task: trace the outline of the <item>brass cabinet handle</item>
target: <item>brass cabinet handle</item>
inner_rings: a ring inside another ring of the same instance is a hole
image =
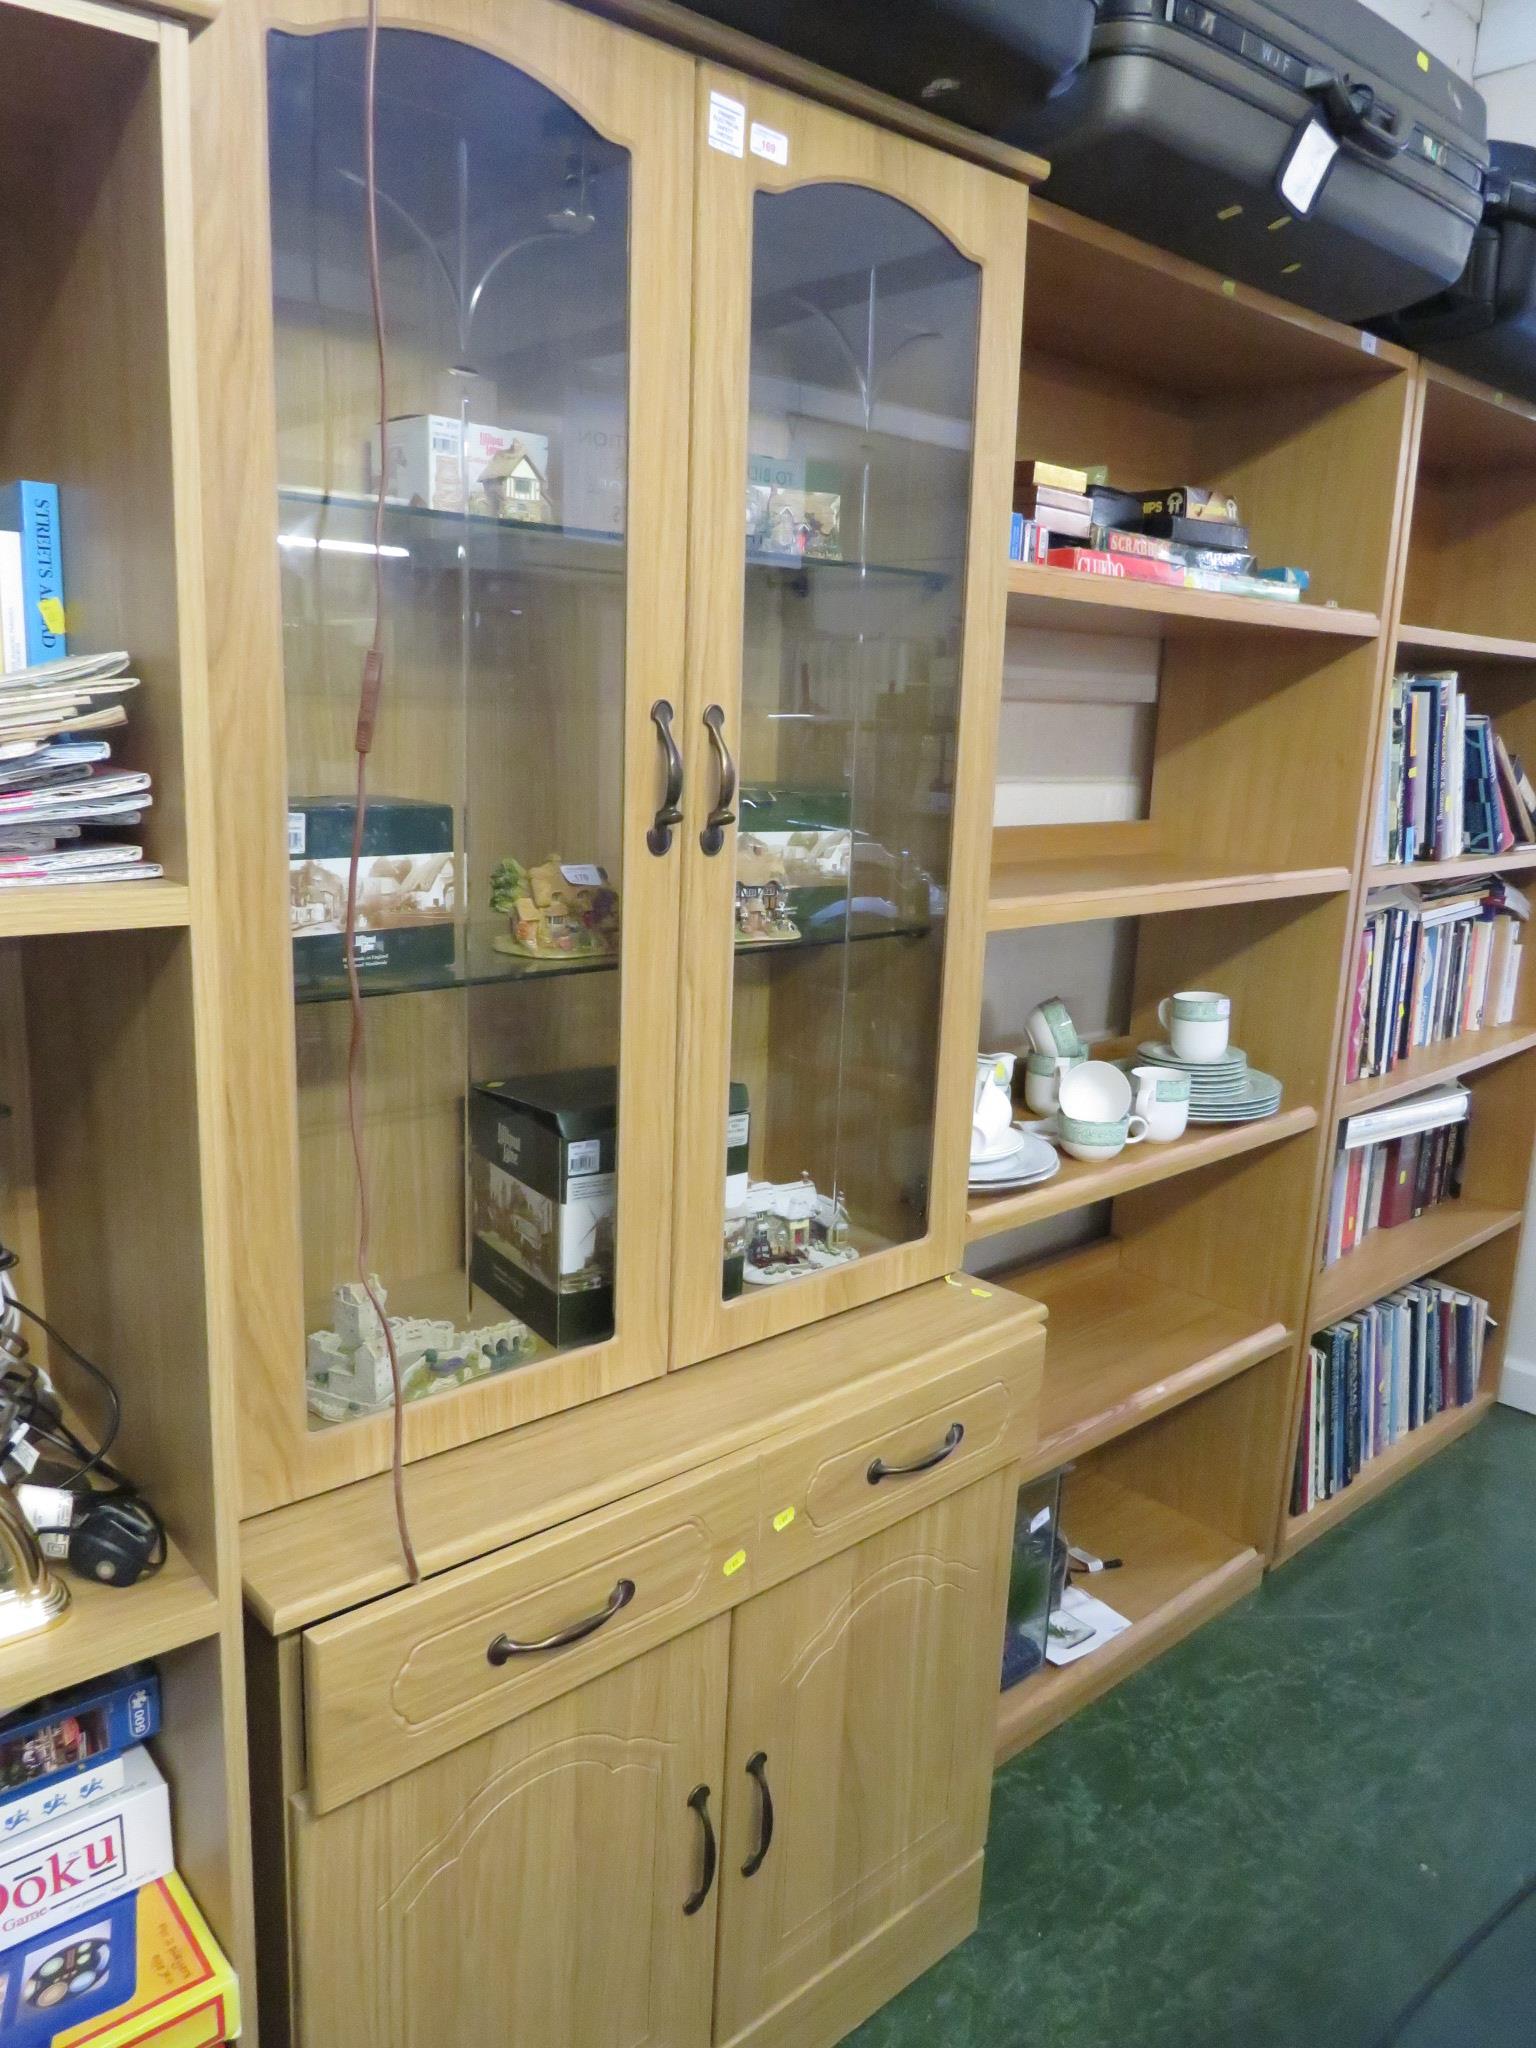
[[[936,1450],[909,1464],[892,1466],[877,1458],[868,1466],[867,1477],[869,1485],[876,1485],[886,1478],[916,1475],[933,1469],[950,1457],[960,1444],[965,1434],[964,1423],[956,1422],[950,1426],[943,1442]]]
[[[700,835],[701,850],[709,857],[718,854],[725,842],[725,828],[735,821],[734,803],[737,787],[737,771],[735,762],[724,736],[724,711],[717,702],[708,706],[703,715],[719,765],[719,783],[716,805],[709,813]]]
[[[772,1843],[774,1827],[774,1806],[766,1774],[766,1753],[760,1749],[748,1761],[744,1769],[756,1782],[760,1796],[760,1829],[757,1847],[741,1866],[742,1878],[751,1878],[760,1869]]]
[[[695,1915],[703,1906],[712,1888],[716,1872],[717,1852],[715,1832],[708,1812],[709,1786],[701,1782],[689,1796],[687,1804],[698,1816],[703,1832],[703,1870],[699,1888],[686,1899],[682,1909],[685,1916]]]
[[[681,802],[684,784],[684,762],[672,730],[673,707],[669,700],[660,697],[652,706],[649,714],[656,727],[666,761],[666,784],[661,804],[646,835],[646,843],[651,853],[659,857],[668,853],[672,843],[672,829],[683,821]]]
[[[494,1666],[501,1666],[517,1656],[558,1649],[578,1642],[595,1633],[631,1602],[636,1591],[635,1582],[622,1577],[616,1584],[605,1606],[600,1610],[542,1639],[530,1641],[515,1640],[504,1633],[493,1639],[487,1650],[488,1661]]]

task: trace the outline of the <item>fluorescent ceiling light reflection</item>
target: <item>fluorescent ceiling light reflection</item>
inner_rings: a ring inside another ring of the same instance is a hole
[[[371,556],[376,551],[372,542],[293,534],[280,534],[277,541],[280,548],[298,551],[324,551],[355,555]],[[410,552],[406,547],[382,543],[376,550],[381,557],[408,559]]]

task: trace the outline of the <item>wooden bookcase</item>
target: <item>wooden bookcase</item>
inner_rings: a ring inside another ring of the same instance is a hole
[[[1073,1540],[1124,1559],[1105,1594],[1134,1624],[1113,1646],[1002,1695],[997,1755],[1011,1755],[1258,1583],[1260,1573],[1477,1419],[1492,1398],[1500,1345],[1491,1340],[1480,1400],[1413,1435],[1303,1525],[1286,1515],[1306,1341],[1319,1324],[1422,1272],[1441,1271],[1508,1308],[1536,1110],[1536,999],[1526,987],[1518,1022],[1423,1056],[1384,1082],[1342,1086],[1348,981],[1369,886],[1370,869],[1372,811],[1388,687],[1398,659],[1458,665],[1477,706],[1493,711],[1517,748],[1535,741],[1536,601],[1500,568],[1536,535],[1536,419],[1373,341],[1036,202],[1031,207],[1017,449],[1019,457],[1111,466],[1116,481],[1210,481],[1234,492],[1264,560],[1307,565],[1313,585],[1295,607],[1017,567],[1010,573],[1010,626],[1157,641],[1157,699],[1146,815],[1138,820],[997,829],[986,945],[1002,950],[1029,933],[1031,968],[1076,944],[1066,927],[1115,919],[1129,992],[1109,1054],[1156,1034],[1156,999],[1179,986],[1215,986],[1234,996],[1234,1039],[1286,1086],[1281,1112],[1262,1124],[1196,1127],[1173,1145],[1141,1145],[1102,1166],[1072,1164],[1038,1189],[969,1201],[971,1264],[1050,1309],[1037,1472],[1067,1466],[1062,1523]],[[1322,1274],[1317,1266],[1338,1117],[1453,1072],[1468,1076],[1476,1110],[1465,1196]],[[1049,1220],[1069,1250],[988,1260],[987,1241]]]
[[[215,906],[206,859],[213,789],[203,637],[192,284],[183,257],[191,235],[187,31],[181,24],[81,0],[0,3],[0,357],[0,474],[58,481],[72,652],[128,648],[139,678],[113,758],[152,772],[154,796],[142,840],[166,878],[142,883],[6,891],[0,903],[0,1236],[20,1254],[16,1292],[112,1373],[124,1415],[113,1457],[163,1514],[172,1547],[164,1570],[130,1590],[114,1590],[70,1577],[72,1606],[59,1624],[0,1653],[0,1712],[138,1659],[154,1659],[163,1684],[163,1728],[152,1749],[171,1786],[178,1866],[238,1970],[249,1979],[251,1913],[239,1568],[235,1540],[231,1407],[219,1307],[227,1294],[208,1211],[222,1179],[220,1107],[202,1021]],[[32,1329],[28,1336],[87,1430],[100,1416],[89,1384]]]

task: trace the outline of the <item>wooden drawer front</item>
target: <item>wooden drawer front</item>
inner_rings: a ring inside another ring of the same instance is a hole
[[[1031,1431],[1044,1338],[1033,1336],[1016,1372],[1000,1373],[996,1357],[956,1371],[948,1381],[931,1381],[836,1425],[768,1448],[763,1459],[763,1522],[756,1565],[756,1584],[763,1587],[944,1497],[1019,1455],[1022,1410]]]
[[[753,1548],[758,1502],[756,1458],[675,1481],[307,1631],[304,1638],[309,1793],[314,1811],[327,1811],[540,1705],[729,1607],[752,1583],[750,1570],[734,1561]],[[491,1645],[542,1643],[610,1610],[608,1618],[577,1639],[555,1647],[510,1651],[493,1663]]]

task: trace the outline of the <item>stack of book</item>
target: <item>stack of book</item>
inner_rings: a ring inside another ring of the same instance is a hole
[[[1311,1344],[1289,1512],[1298,1516],[1349,1486],[1367,1463],[1443,1411],[1470,1403],[1477,1391],[1489,1318],[1487,1301],[1434,1279],[1412,1285],[1319,1332]]]
[[[1308,583],[1306,571],[1294,569],[1258,570],[1235,501],[1203,487],[1179,486],[1132,492],[1109,485],[1106,471],[1031,461],[1016,465],[1016,496],[1010,554],[1015,561],[1224,594],[1298,602]]]
[[[1359,1246],[1376,1228],[1394,1228],[1418,1216],[1442,1200],[1459,1196],[1470,1100],[1466,1087],[1453,1082],[1379,1109],[1363,1112],[1343,1120],[1331,1188],[1324,1266],[1330,1265]]]
[[[152,879],[162,868],[144,860],[142,848],[110,835],[138,826],[152,800],[149,774],[110,768],[111,744],[100,735],[127,723],[121,696],[138,685],[128,673],[126,652],[61,659],[0,675],[0,889],[72,882]]]
[[[1378,865],[1502,854],[1519,845],[1536,844],[1536,791],[1518,757],[1508,750],[1488,715],[1471,712],[1454,671],[1423,675],[1399,674],[1392,683],[1390,725],[1383,759],[1373,855]]]
[[[1345,1076],[1351,1082],[1386,1075],[1416,1050],[1514,1020],[1523,956],[1521,928],[1530,918],[1529,898],[1504,878],[1450,881],[1380,891],[1370,900],[1359,939]]]
[[[143,1743],[160,1728],[160,1690],[154,1670],[138,1666],[33,1704],[0,1720],[0,2041],[14,2048],[137,2048],[150,2042],[223,2042],[239,2031],[238,1993],[232,1971],[174,1869],[168,1787]]]

